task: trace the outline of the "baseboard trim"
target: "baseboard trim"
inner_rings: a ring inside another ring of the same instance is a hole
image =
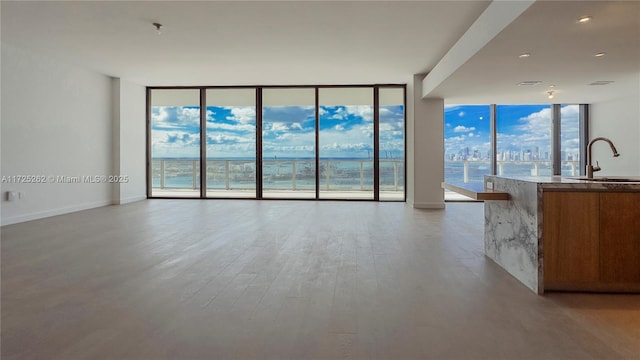
[[[112,201],[108,200],[106,201],[101,201],[89,203],[80,204],[68,207],[49,210],[30,214],[11,217],[2,219],[1,224],[2,226],[25,222],[59,215],[101,207],[105,206],[112,205]]]
[[[413,207],[417,209],[443,209],[446,207],[445,206],[444,202],[431,202],[419,203],[417,202],[413,204]]]
[[[122,205],[134,202],[145,200],[147,199],[147,196],[145,195],[137,195],[139,196],[134,196],[115,200],[114,203],[116,205]]]

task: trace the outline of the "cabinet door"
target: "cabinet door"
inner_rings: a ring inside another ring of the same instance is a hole
[[[543,258],[544,288],[550,290],[565,290],[585,288],[585,285],[597,283],[599,279],[599,263],[598,259],[599,243],[599,225],[598,221],[599,201],[599,194],[591,192],[543,192]]]
[[[600,275],[603,282],[620,284],[629,283],[640,283],[640,193],[601,193],[600,198]]]

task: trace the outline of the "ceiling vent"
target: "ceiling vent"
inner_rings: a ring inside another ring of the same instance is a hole
[[[615,81],[597,81],[593,82],[588,84],[589,85],[607,85],[612,83]]]
[[[541,84],[541,81],[523,81],[517,84],[519,86],[533,86]]]

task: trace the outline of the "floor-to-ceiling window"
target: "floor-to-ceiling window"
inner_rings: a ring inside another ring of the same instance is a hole
[[[351,198],[374,199],[374,142],[373,109],[373,88],[369,87],[357,88],[319,88],[319,178],[320,182],[319,193],[320,198]]]
[[[154,197],[200,197],[200,129],[200,92],[196,89],[156,89],[151,92],[150,97],[150,177],[150,195]]]
[[[254,198],[256,194],[256,88],[239,89],[221,88],[221,89],[206,89],[206,181],[207,197]]]
[[[552,174],[551,124],[551,107],[547,105],[498,105],[496,111],[497,135],[497,145],[496,158],[498,175],[511,176],[535,176]]]
[[[405,109],[404,88],[380,88],[378,110],[379,122],[379,200],[404,200],[405,168]]]
[[[524,104],[520,105],[445,105],[445,182],[454,184],[459,183],[476,183],[481,186],[484,175],[494,174],[506,176],[545,176],[553,175],[576,176],[581,175],[580,154],[586,143],[580,132],[582,120],[586,122],[581,105],[554,104],[549,105]],[[457,199],[459,195],[445,192],[445,199]],[[496,125],[492,134],[491,125],[492,121]],[[494,157],[493,150],[494,146],[496,150]]]
[[[444,130],[445,182],[453,184],[474,182],[482,183],[485,175],[491,174],[491,155],[490,105],[446,105],[444,113],[444,119],[445,123]]]
[[[563,105],[560,107],[561,121],[561,139],[560,143],[561,165],[561,175],[570,176],[579,176],[581,172],[580,165],[580,150],[583,146],[580,137],[580,105]]]
[[[262,92],[262,185],[264,198],[316,198],[316,149],[315,88],[264,88]]]
[[[323,85],[319,86],[273,86],[148,88],[148,120],[149,176],[148,193],[150,197],[249,198],[292,199],[335,199],[405,201],[405,85]]]

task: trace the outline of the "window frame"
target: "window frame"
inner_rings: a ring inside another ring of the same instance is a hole
[[[315,160],[316,172],[315,176],[316,188],[315,197],[301,200],[325,200],[406,202],[407,192],[407,84],[351,84],[347,85],[254,85],[196,86],[146,86],[146,172],[147,198],[160,199],[247,199],[270,200],[296,200],[295,198],[263,197],[263,135],[263,111],[262,90],[267,89],[282,89],[313,88],[315,92]],[[373,199],[360,199],[352,198],[346,199],[324,198],[320,197],[319,190],[320,180],[319,165],[319,90],[325,88],[371,88],[373,92],[373,128],[374,194]],[[207,89],[255,89],[256,95],[256,194],[255,198],[229,197],[207,197],[206,176],[206,134],[207,104],[206,93]],[[152,125],[151,121],[152,107],[152,91],[157,90],[179,90],[181,89],[200,90],[200,197],[184,197],[154,196],[152,192]],[[380,116],[379,101],[379,90],[386,88],[398,88],[403,90],[403,164],[402,187],[403,195],[401,200],[389,199],[380,200],[379,131]]]
[[[558,104],[549,104],[551,111],[551,119],[550,128],[551,140],[551,175],[556,176],[562,176],[561,141],[562,130],[561,127],[561,107],[569,105],[574,105],[579,107],[578,123],[579,129],[579,147],[580,151],[579,156],[579,175],[583,176],[585,173],[586,157],[585,159],[586,147],[589,137],[589,104],[560,103]],[[497,135],[498,131],[497,126],[498,116],[497,107],[500,105],[535,105],[533,104],[499,104],[494,103],[490,104],[450,104],[453,105],[467,106],[476,105],[488,105],[490,116],[490,145],[489,150],[491,154],[490,159],[490,175],[497,175],[498,171],[497,160]]]

